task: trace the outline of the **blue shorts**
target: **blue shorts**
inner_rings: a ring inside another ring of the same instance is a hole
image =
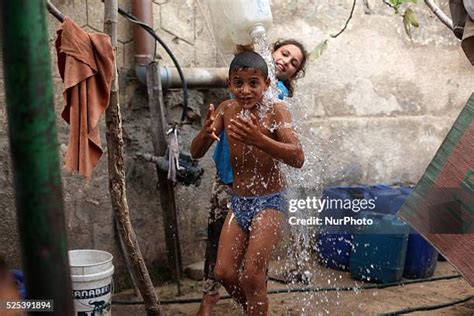
[[[231,208],[234,215],[239,225],[243,230],[248,232],[250,228],[253,219],[257,214],[266,209],[274,209],[282,212],[286,212],[287,207],[287,203],[283,192],[278,192],[271,194],[267,195],[246,197],[237,196],[233,195],[231,198]]]

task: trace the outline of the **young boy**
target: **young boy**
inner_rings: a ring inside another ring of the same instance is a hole
[[[268,308],[268,301],[266,291],[266,273],[272,251],[281,238],[281,227],[286,207],[282,194],[284,190],[284,179],[279,167],[280,161],[299,169],[304,164],[304,155],[300,144],[291,127],[291,117],[286,107],[280,103],[263,106],[263,94],[269,85],[268,71],[266,63],[260,55],[251,51],[246,51],[236,55],[230,66],[228,84],[235,99],[225,101],[216,109],[211,105],[203,128],[192,142],[191,153],[194,158],[199,158],[204,155],[215,140],[219,141],[218,136],[223,129],[228,136],[233,174],[233,194],[229,211],[220,238],[217,262],[214,272],[216,278],[220,280],[229,293],[242,305],[248,315],[266,315]]]

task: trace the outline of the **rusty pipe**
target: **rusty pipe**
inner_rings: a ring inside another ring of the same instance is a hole
[[[146,85],[146,66],[152,61],[155,47],[155,39],[140,26],[134,24],[134,38],[135,60],[135,72],[139,82]],[[225,87],[227,78],[227,68],[186,68],[182,70],[187,83],[188,87],[195,88],[202,88]],[[132,14],[139,20],[149,25],[153,28],[153,9],[151,0],[132,0]],[[182,88],[182,84],[178,72],[176,68],[162,66],[160,69],[160,75],[162,82],[163,89],[176,88]]]
[[[149,62],[151,62],[154,54],[154,41],[153,37],[149,34],[141,27],[135,24],[133,27],[134,42],[135,54],[135,63],[138,65],[148,65]],[[149,25],[153,28],[153,12],[152,1],[148,0],[132,0],[132,14],[139,20]]]

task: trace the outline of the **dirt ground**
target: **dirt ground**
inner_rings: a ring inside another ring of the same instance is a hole
[[[461,299],[474,294],[474,289],[462,277],[458,278],[390,287],[382,289],[359,289],[348,291],[315,291],[269,295],[269,315],[376,315],[393,312],[403,309],[426,305],[442,304]],[[313,264],[310,268],[313,274],[313,282],[309,285],[298,283],[288,285],[273,281],[268,282],[268,290],[311,287],[316,288],[357,287],[362,285],[373,284],[352,280],[347,272],[336,271]],[[181,296],[176,296],[177,288],[175,284],[168,284],[157,288],[160,299],[164,300],[173,299],[200,299],[201,282],[185,278],[181,283]],[[467,302],[437,310],[411,313],[413,315],[439,315],[474,316],[474,298]],[[200,304],[196,303],[164,304],[163,308],[167,315],[195,315]],[[112,311],[114,316],[146,315],[143,305],[121,305],[113,304]],[[215,315],[242,315],[231,299],[221,299],[215,309]],[[445,276],[457,274],[456,270],[447,262],[439,262],[434,276]],[[132,291],[126,291],[114,295],[114,300],[123,300],[133,298]],[[273,262],[269,273],[270,277],[278,277],[280,265]],[[220,295],[226,295],[224,289]]]

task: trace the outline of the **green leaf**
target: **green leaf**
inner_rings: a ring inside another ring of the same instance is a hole
[[[314,60],[320,57],[327,48],[328,46],[328,39],[325,39],[319,43],[311,52],[309,56],[310,60]]]
[[[399,9],[401,4],[400,0],[389,0],[389,3],[394,10],[396,15],[397,14],[398,14]]]
[[[416,16],[415,12],[410,8],[407,8],[404,13],[403,16],[403,21],[405,30],[410,39],[412,39],[411,34],[411,27],[419,27],[419,23]]]
[[[404,17],[406,16],[406,17],[411,25],[415,27],[419,27],[419,23],[416,16],[415,12],[410,8],[407,8],[405,12]]]
[[[388,1],[394,6],[397,7],[401,5],[402,1],[403,0],[392,0]]]
[[[409,24],[408,20],[404,14],[403,19],[403,20],[405,31],[407,35],[410,39],[412,39],[411,35],[410,22]]]
[[[417,0],[388,0],[388,4],[390,4],[394,10],[396,15],[397,14],[398,14],[400,9],[403,4],[408,3],[417,3]]]

